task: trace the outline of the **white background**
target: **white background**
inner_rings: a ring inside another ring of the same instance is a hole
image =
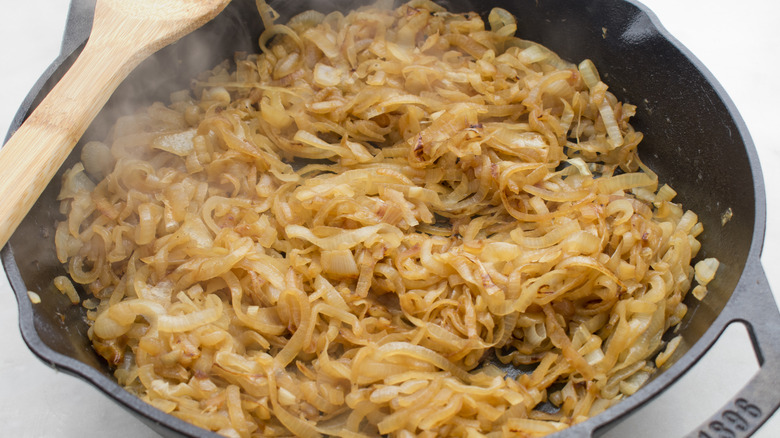
[[[728,92],[745,120],[757,147],[764,172],[767,190],[768,212],[766,240],[762,260],[776,298],[780,295],[780,270],[775,268],[780,260],[780,185],[780,173],[773,168],[780,163],[777,111],[780,32],[776,22],[780,14],[780,3],[772,0],[645,0],[644,4],[654,11],[666,28],[705,64]],[[19,333],[16,303],[5,275],[0,275],[0,435],[11,437],[154,437],[152,431],[88,384],[52,369],[40,362],[25,346]],[[743,328],[735,325],[697,367],[673,387],[610,434],[614,437],[680,437],[701,423],[735,392],[758,367]],[[2,0],[3,12],[0,17],[0,131],[3,135],[27,92],[58,54],[69,2],[65,0]],[[780,415],[776,415],[754,436],[761,438],[780,437]]]

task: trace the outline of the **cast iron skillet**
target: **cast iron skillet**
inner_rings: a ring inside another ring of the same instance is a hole
[[[678,329],[684,340],[660,373],[634,395],[604,413],[556,435],[556,437],[595,436],[672,384],[705,353],[730,323],[739,322],[746,324],[761,368],[748,384],[714,416],[689,436],[702,438],[749,436],[778,408],[780,397],[776,384],[780,379],[780,317],[759,260],[765,228],[765,191],[756,152],[745,125],[729,98],[708,71],[660,25],[654,14],[632,0],[499,0],[490,5],[469,4],[468,0],[451,0],[448,7],[455,11],[475,10],[486,14],[492,6],[501,6],[518,16],[518,36],[543,43],[573,63],[588,57],[594,61],[611,89],[620,99],[639,106],[633,125],[646,136],[639,150],[644,160],[679,193],[677,200],[698,213],[705,226],[699,257],[717,257],[722,265],[705,301],[688,298],[689,312]],[[73,305],[52,286],[53,277],[66,273],[54,254],[54,223],[61,218],[57,201],[62,171],[75,163],[81,150],[78,146],[2,251],[3,263],[19,304],[21,332],[30,349],[45,363],[87,380],[164,436],[217,436],[156,410],[117,385],[104,361],[89,346],[83,307]],[[212,23],[147,60],[122,84],[86,134],[84,139],[103,139],[116,116],[159,100],[166,100],[170,92],[187,87],[190,78],[240,51],[254,51],[261,28],[253,0],[236,0]],[[61,54],[38,82],[21,107],[11,127],[13,132],[70,66],[88,37],[95,0],[73,0]],[[346,11],[362,4],[359,0],[270,1],[285,20],[306,9]],[[39,293],[43,303],[32,305],[27,296],[28,289]],[[734,217],[724,225],[720,220],[729,207]]]

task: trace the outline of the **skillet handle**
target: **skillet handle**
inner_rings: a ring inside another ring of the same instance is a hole
[[[727,324],[735,322],[743,323],[746,327],[755,350],[760,368],[750,381],[724,406],[695,430],[685,437],[690,438],[738,438],[751,436],[780,406],[780,392],[777,387],[780,382],[780,337],[777,332],[780,327],[780,314],[760,263],[756,263],[757,268],[752,270],[755,274],[756,284],[746,293],[735,294],[724,310],[727,314]]]

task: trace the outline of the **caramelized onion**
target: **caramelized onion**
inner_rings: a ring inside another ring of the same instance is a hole
[[[114,366],[118,382],[150,404],[196,425],[229,436],[534,436],[546,435],[595,415],[637,390],[671,355],[680,338],[665,347],[661,336],[686,314],[683,298],[695,280],[694,296],[703,298],[719,266],[708,258],[691,267],[703,228],[696,215],[671,201],[677,194],[638,158],[637,145],[643,137],[627,123],[635,108],[617,101],[590,60],[573,65],[539,44],[516,38],[517,20],[504,9],[493,8],[486,24],[478,14],[454,14],[428,0],[416,0],[392,10],[387,0],[346,14],[305,12],[283,25],[266,1],[256,1],[264,27],[257,54],[242,54],[199,77],[192,89],[175,92],[168,106],[159,103],[119,120],[106,141],[86,144],[81,162],[65,173],[59,200],[67,219],[56,227],[57,256],[75,282],[84,286],[94,348]],[[507,364],[535,365],[533,372],[509,376],[486,360],[492,356]],[[76,304],[80,299],[68,277],[58,277],[54,284]],[[553,403],[555,409],[536,409],[543,402]]]

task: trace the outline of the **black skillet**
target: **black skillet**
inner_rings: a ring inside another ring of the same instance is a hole
[[[707,351],[731,322],[745,323],[759,360],[760,370],[737,395],[689,436],[703,438],[750,436],[780,406],[780,316],[759,260],[763,242],[766,214],[764,184],[755,148],[744,124],[730,99],[707,69],[662,28],[654,14],[632,0],[512,0],[471,4],[466,0],[451,0],[447,6],[455,11],[475,10],[486,14],[492,6],[501,6],[518,16],[518,36],[543,43],[571,62],[592,58],[617,98],[639,106],[632,124],[646,136],[639,150],[643,159],[679,193],[677,200],[698,213],[705,227],[699,257],[717,257],[722,265],[703,303],[688,296],[689,312],[678,329],[684,340],[660,373],[634,395],[600,415],[560,433],[555,437],[596,436],[675,382]],[[52,279],[66,272],[56,259],[53,239],[55,222],[60,218],[57,199],[62,171],[76,163],[80,150],[79,145],[3,249],[2,260],[19,305],[21,333],[28,346],[43,362],[90,382],[163,436],[217,436],[166,414],[146,404],[117,385],[104,361],[93,351],[87,339],[84,309],[73,305],[52,287]],[[122,84],[83,138],[102,139],[116,116],[166,98],[170,92],[187,87],[190,78],[240,51],[254,51],[262,28],[253,0],[236,0],[211,23],[148,59]],[[71,65],[89,34],[94,0],[72,0],[61,55],[43,75],[20,108],[11,126],[12,133]],[[325,12],[337,9],[346,11],[362,4],[359,0],[270,1],[283,20],[312,7]],[[43,303],[32,305],[26,291],[38,292]],[[723,225],[722,217],[729,208],[734,216]]]

